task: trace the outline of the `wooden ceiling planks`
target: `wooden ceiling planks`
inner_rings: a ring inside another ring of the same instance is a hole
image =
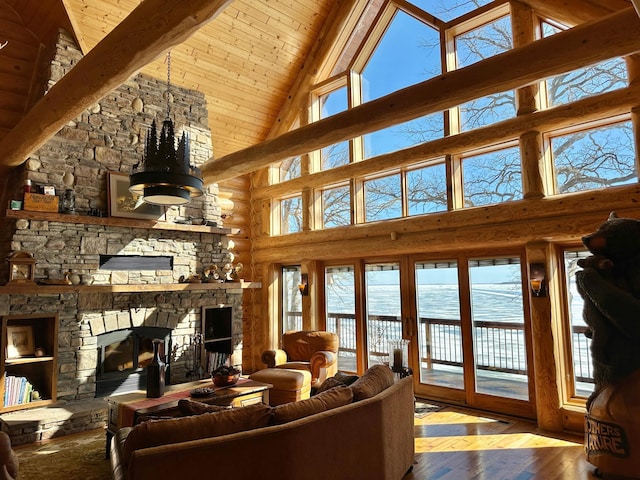
[[[41,46],[40,41],[26,25],[10,3],[0,0],[0,44],[8,42],[0,51],[0,140],[5,137],[8,132],[23,116],[29,103],[30,88]]]
[[[301,2],[290,0],[263,1],[235,0],[216,19],[204,26],[189,39],[172,51],[172,84],[204,92],[209,108],[209,121],[214,141],[214,152],[223,155],[263,140],[288,94],[297,73],[306,60],[306,56],[323,24],[333,2],[328,1]],[[63,0],[86,51],[92,48],[138,5],[139,0]],[[166,77],[166,66],[162,58],[149,64],[142,72],[157,78]],[[223,136],[234,139],[218,143]],[[225,132],[220,132],[220,126],[224,126]]]

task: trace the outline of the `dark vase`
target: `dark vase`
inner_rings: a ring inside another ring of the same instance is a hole
[[[164,343],[162,339],[153,339],[153,358],[147,367],[147,398],[156,398],[164,396],[165,384],[165,371],[166,365],[160,355],[160,345]]]

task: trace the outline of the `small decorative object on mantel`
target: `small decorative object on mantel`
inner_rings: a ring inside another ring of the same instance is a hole
[[[231,263],[225,263],[221,269],[216,265],[211,265],[203,271],[203,281],[211,283],[216,282],[236,282],[240,280],[239,274],[243,271],[243,267],[242,263],[236,263],[235,265]]]
[[[9,280],[6,285],[18,285],[16,284],[27,285],[31,284],[35,286],[35,259],[32,254],[26,251],[17,251],[10,254],[7,259],[9,266]]]
[[[180,276],[179,281],[179,283],[202,283],[202,279],[199,274],[191,274],[193,275],[185,276]]]
[[[67,188],[61,196],[59,210],[60,208],[60,213],[73,215],[76,214],[76,210],[75,193],[73,189]]]
[[[54,213],[58,213],[59,209],[59,198],[54,195],[50,195],[34,193],[24,193],[24,205],[23,203],[24,210],[31,211]]]

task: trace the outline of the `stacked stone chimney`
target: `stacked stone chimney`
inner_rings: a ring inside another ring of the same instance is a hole
[[[131,166],[142,159],[146,131],[153,121],[162,122],[166,113],[166,82],[143,75],[137,75],[87,109],[30,157],[25,165],[24,178],[31,180],[34,189],[52,186],[58,196],[70,187],[75,193],[76,215],[63,221],[49,220],[45,214],[36,219],[26,218],[8,219],[9,237],[0,249],[3,253],[22,250],[32,253],[36,260],[36,279],[62,279],[69,271],[74,281],[89,288],[59,293],[42,293],[36,286],[30,294],[0,294],[0,316],[31,314],[57,314],[59,319],[58,400],[80,400],[95,397],[96,337],[105,332],[139,326],[159,326],[172,329],[172,382],[184,380],[184,358],[190,336],[201,331],[201,309],[222,304],[234,306],[234,331],[242,332],[242,289],[235,287],[210,290],[177,290],[171,286],[211,265],[221,266],[233,259],[223,228],[190,228],[175,220],[194,218],[198,223],[207,221],[222,226],[216,186],[208,186],[205,194],[184,207],[170,207],[162,214],[161,221],[173,225],[172,229],[160,229],[150,226],[88,221],[101,213],[106,217],[109,212],[108,176],[110,172],[129,173]],[[192,163],[200,165],[212,156],[211,139],[204,96],[199,92],[172,87],[172,116],[179,134],[184,128],[190,136]],[[166,256],[172,259],[173,268],[162,270],[106,270],[100,267],[103,255],[136,256]],[[53,85],[83,57],[69,34],[61,31],[50,66],[49,86]]]

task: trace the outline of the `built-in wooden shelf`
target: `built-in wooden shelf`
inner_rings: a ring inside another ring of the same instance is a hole
[[[21,358],[5,359],[5,365],[12,365],[29,364],[42,362],[53,361],[55,357],[47,356],[41,357],[27,357]]]
[[[63,293],[110,293],[145,292],[193,291],[199,290],[240,289],[254,289],[261,288],[261,282],[255,282],[239,281],[241,282],[207,283],[152,284],[107,285],[8,285],[0,287],[0,294],[17,295],[52,294]]]
[[[124,227],[146,229],[153,229],[190,232],[199,233],[211,233],[224,235],[237,234],[239,229],[206,226],[202,225],[191,225],[142,219],[135,219],[112,217],[98,217],[86,215],[74,215],[33,211],[17,210],[6,210],[6,217],[10,218],[68,223],[98,225],[117,227]]]
[[[0,329],[0,414],[13,411],[50,405],[56,402],[57,393],[58,351],[58,314],[45,313],[28,315],[9,315],[0,317],[1,322]],[[33,348],[42,348],[47,352],[47,356],[37,357],[32,353],[16,358],[6,358],[7,347],[9,343],[8,332],[10,328],[22,328],[26,330],[25,336],[30,337],[28,344]],[[7,382],[7,376],[23,379],[25,388],[29,385],[41,395],[39,399],[31,401],[29,397],[17,389],[16,383]],[[25,403],[17,402],[18,397]]]

